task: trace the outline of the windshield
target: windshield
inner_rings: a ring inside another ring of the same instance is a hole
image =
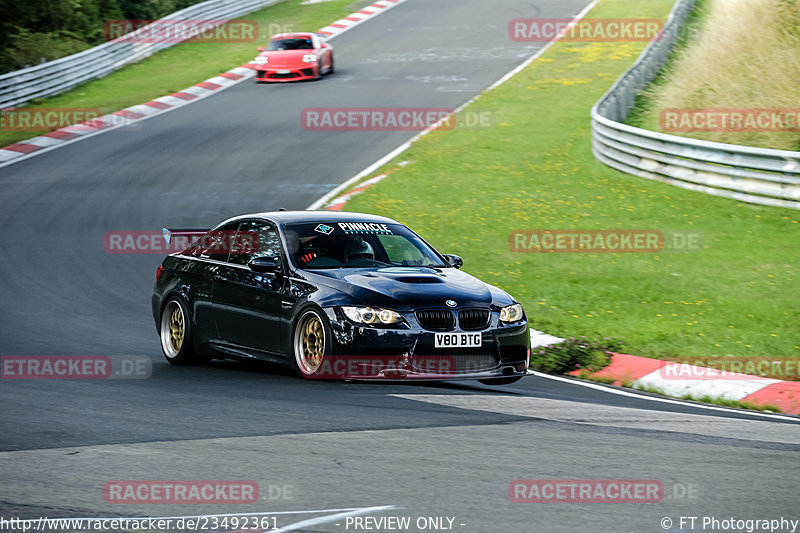
[[[365,268],[371,267],[404,266],[441,268],[447,266],[429,245],[403,225],[365,222],[350,222],[345,221],[333,223],[307,223],[287,225],[285,232],[289,249],[297,265],[302,269]]]
[[[288,39],[280,39],[269,42],[267,50],[272,51],[306,49],[313,49],[313,43],[311,38],[290,38]]]

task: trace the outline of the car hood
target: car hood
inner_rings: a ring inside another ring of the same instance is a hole
[[[318,282],[326,285],[348,296],[332,305],[362,305],[393,308],[399,311],[405,311],[425,307],[446,307],[446,300],[454,300],[458,308],[467,307],[487,307],[493,303],[500,305],[509,305],[514,301],[504,292],[462,271],[452,268],[391,267],[378,269],[338,269],[307,271]]]
[[[298,50],[290,50],[266,51],[258,55],[268,57],[269,62],[264,66],[269,67],[294,66],[303,65],[307,67],[312,65],[309,63],[304,63],[302,59],[304,55],[314,54],[314,51],[310,49],[302,49]]]

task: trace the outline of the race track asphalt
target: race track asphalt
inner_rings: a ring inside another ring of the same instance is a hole
[[[302,208],[410,138],[414,132],[315,132],[302,129],[299,116],[305,107],[458,107],[531,55],[542,45],[510,42],[507,21],[519,17],[571,17],[585,7],[585,1],[453,0],[410,0],[334,39],[337,73],[320,81],[266,86],[247,81],[192,105],[0,168],[0,278],[0,355],[96,355],[149,357],[153,371],[150,379],[81,381],[0,380],[0,516],[158,516],[220,512],[290,511],[391,505],[399,508],[374,515],[454,516],[456,531],[662,531],[662,517],[718,515],[757,518],[800,517],[794,489],[799,472],[800,428],[797,423],[625,396],[535,376],[508,387],[488,387],[473,383],[415,385],[306,382],[281,368],[226,361],[199,368],[172,368],[162,357],[149,305],[159,255],[108,254],[102,245],[105,232],[117,230],[158,230],[162,227],[207,227],[238,213]],[[253,479],[262,487],[264,505],[112,505],[103,500],[103,483],[121,479]],[[614,504],[580,503],[521,504],[508,501],[508,485],[514,479],[586,479],[659,479],[666,489],[663,502]],[[269,499],[270,485],[292,486],[292,497]],[[344,531],[332,521],[301,527],[305,531]],[[280,526],[308,516],[284,515]]]

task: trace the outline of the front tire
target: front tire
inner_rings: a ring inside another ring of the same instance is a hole
[[[208,358],[200,355],[195,352],[193,344],[191,321],[186,305],[178,298],[173,296],[169,298],[162,311],[159,330],[162,350],[166,359],[170,364],[178,366],[197,364],[202,364],[208,362]]]
[[[330,331],[325,318],[321,312],[312,307],[302,312],[295,325],[293,337],[293,344],[294,354],[293,365],[297,373],[304,378],[309,379],[315,376],[322,366],[325,355],[329,353],[331,344],[331,338]]]

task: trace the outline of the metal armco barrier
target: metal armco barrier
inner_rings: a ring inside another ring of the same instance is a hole
[[[635,96],[651,82],[665,62],[677,39],[680,29],[696,0],[677,0],[664,27],[662,38],[649,44],[631,68],[625,72],[591,110],[593,145],[593,153],[599,161],[622,172],[675,185],[687,189],[755,204],[800,209],[800,152],[759,148],[698,140],[655,132],[622,124],[635,102]]]
[[[36,98],[51,96],[96,78],[100,78],[123,66],[140,60],[177,43],[176,39],[170,38],[157,42],[126,42],[126,38],[122,37],[79,53],[31,67],[5,74],[0,76],[0,109],[22,104]],[[166,16],[153,23],[158,24],[170,21],[206,19],[223,22],[229,20],[276,2],[278,0],[210,0],[189,7]]]

